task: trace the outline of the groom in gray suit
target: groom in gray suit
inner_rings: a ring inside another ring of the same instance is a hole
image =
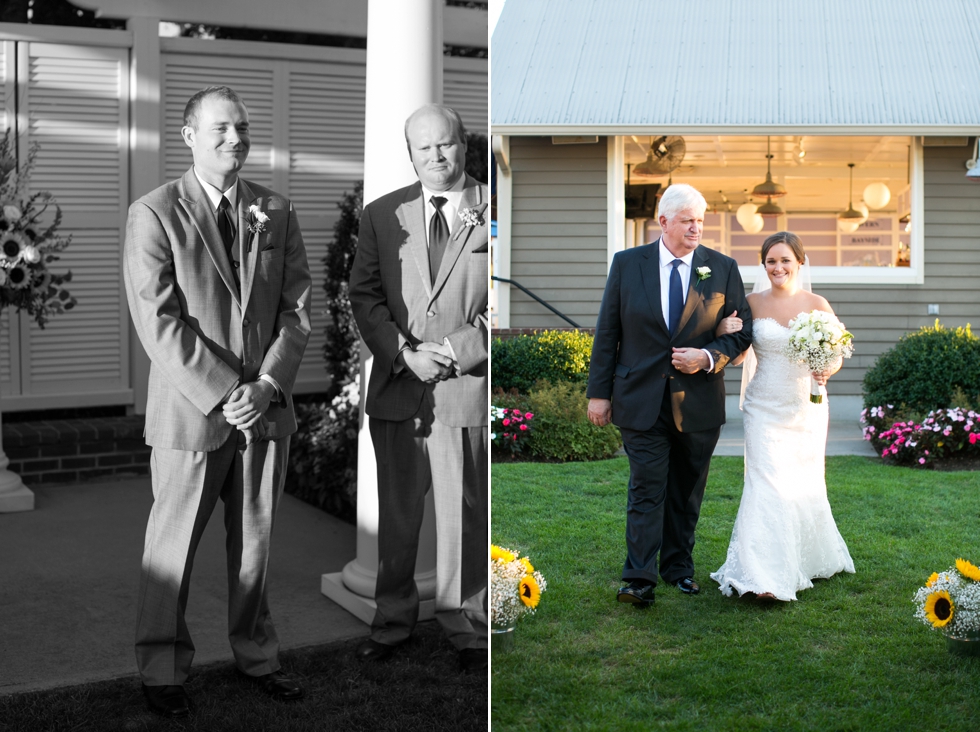
[[[302,698],[304,689],[279,671],[279,644],[267,602],[266,575],[273,522],[283,486],[290,435],[297,429],[290,393],[310,334],[310,271],[296,215],[286,197],[238,177],[250,149],[248,113],[239,96],[229,87],[212,87],[195,94],[186,105],[182,137],[193,153],[194,165],[181,177],[147,194],[130,207],[124,253],[125,285],[135,329],[151,361],[145,435],[150,446],[153,502],[146,531],[138,607],[136,657],[149,709],[167,717],[186,716],[189,702],[183,687],[195,650],[184,619],[191,569],[198,544],[219,496],[224,504],[229,592],[229,637],[239,672],[276,699]]]
[[[374,357],[366,408],[377,461],[379,499],[377,606],[371,637],[358,648],[359,658],[382,661],[409,638],[418,617],[419,601],[414,574],[425,495],[432,488],[436,512],[437,552],[436,617],[459,652],[460,668],[470,674],[487,668],[487,602],[488,300],[488,188],[464,173],[466,145],[462,121],[452,108],[429,104],[412,113],[405,124],[406,141],[419,182],[386,195],[366,206],[360,223],[358,247],[351,274],[349,295],[357,327]]]

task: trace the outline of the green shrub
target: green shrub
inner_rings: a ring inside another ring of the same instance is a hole
[[[893,348],[880,356],[874,366],[866,372],[863,383],[864,404],[867,408],[890,404],[905,411],[922,412],[949,407],[958,388],[972,400],[980,393],[980,339],[971,332],[969,324],[964,328],[946,329],[937,321],[933,327],[923,327],[919,331],[904,335]]]
[[[618,451],[622,444],[618,429],[612,425],[597,427],[589,422],[587,416],[588,399],[585,394],[585,384],[560,381],[554,384],[541,380],[528,393],[528,409],[533,415],[533,426],[527,448],[532,454],[542,458],[567,461],[587,461],[610,458]]]
[[[516,389],[522,393],[527,393],[539,379],[554,383],[568,381],[583,383],[587,382],[593,339],[592,335],[582,331],[552,331],[546,330],[529,335],[523,335],[505,340],[493,339],[491,350],[492,386],[504,390]]]

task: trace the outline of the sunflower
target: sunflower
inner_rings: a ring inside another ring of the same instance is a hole
[[[949,594],[946,590],[941,590],[930,594],[927,598],[924,609],[926,618],[935,628],[940,628],[946,626],[952,619],[954,612],[954,607]]]
[[[0,258],[11,260],[15,260],[19,258],[23,249],[27,246],[28,242],[23,235],[15,231],[8,231],[0,235]]]
[[[933,572],[929,577],[926,582],[926,587],[931,587],[939,578],[939,573]]]
[[[980,581],[980,568],[965,559],[959,558],[956,561],[956,569],[964,576],[975,581]]]
[[[530,574],[534,572],[534,567],[527,558],[520,558],[520,563],[524,566],[526,573]]]
[[[19,262],[8,270],[8,281],[11,286],[16,289],[21,289],[30,285],[30,273],[28,267],[24,264]]]
[[[513,561],[515,557],[513,553],[495,545],[491,545],[491,561],[502,561],[506,563]]]
[[[524,605],[531,608],[536,608],[540,600],[540,589],[536,580],[532,575],[527,575],[519,582],[519,596]]]

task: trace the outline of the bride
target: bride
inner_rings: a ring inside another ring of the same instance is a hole
[[[814,309],[834,313],[826,299],[803,288],[799,280],[806,256],[799,238],[791,232],[779,232],[766,239],[761,250],[769,286],[747,296],[753,319],[753,344],[743,357],[745,460],[744,488],[725,563],[711,575],[725,595],[753,593],[763,599],[796,600],[796,592],[813,586],[811,580],[855,570],[846,545],[835,524],[827,498],[824,469],[829,410],[826,397],[820,405],[810,402],[810,372],[784,354],[789,338],[789,321]],[[736,313],[719,324],[718,333],[735,332],[742,328]],[[839,364],[812,377],[822,387],[839,368]],[[757,363],[754,375],[750,373],[755,359]]]

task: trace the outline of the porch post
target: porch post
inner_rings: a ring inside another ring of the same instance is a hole
[[[426,103],[441,103],[443,84],[443,0],[369,0],[366,70],[364,205],[393,190],[417,181],[404,141],[404,122],[411,112]],[[377,537],[378,511],[376,460],[364,410],[372,356],[362,341],[360,383],[361,415],[358,445],[357,556],[341,573],[323,574],[320,591],[363,621],[370,624],[375,612],[374,595],[378,563]],[[421,532],[415,579],[421,601],[420,620],[434,617],[435,571],[435,526],[431,490],[426,499],[426,513]]]

